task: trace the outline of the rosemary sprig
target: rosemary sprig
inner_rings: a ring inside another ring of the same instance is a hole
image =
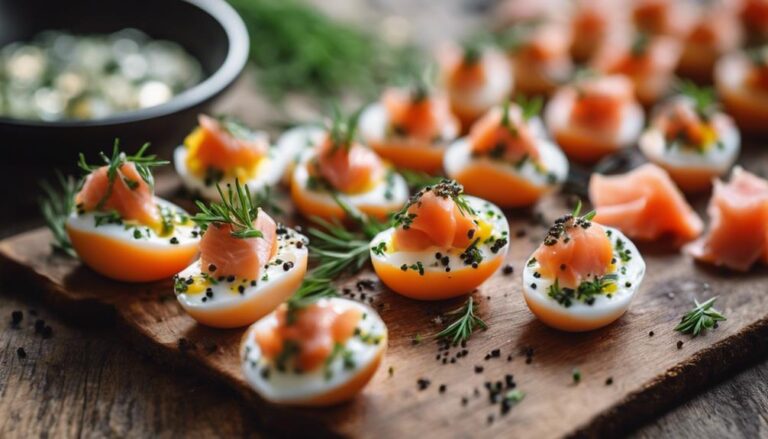
[[[65,228],[66,221],[75,208],[75,196],[79,185],[73,176],[65,176],[58,171],[56,172],[58,187],[54,187],[48,181],[41,181],[40,185],[44,193],[39,200],[39,207],[42,215],[47,226],[52,232],[54,241],[51,244],[54,250],[61,252],[70,256],[76,256]]]
[[[200,211],[191,219],[205,231],[210,224],[229,224],[232,228],[231,235],[236,238],[244,239],[249,238],[259,238],[263,237],[262,232],[254,228],[253,223],[258,214],[258,208],[253,205],[253,199],[248,186],[242,186],[236,178],[234,192],[230,183],[227,184],[227,195],[225,196],[220,185],[217,184],[217,190],[222,201],[206,204],[200,201],[195,202]]]
[[[726,317],[713,307],[718,297],[713,297],[702,303],[694,301],[696,306],[682,317],[681,322],[673,329],[685,334],[690,333],[694,338],[706,330],[714,328],[717,322],[726,320]]]
[[[101,165],[91,165],[87,163],[85,156],[81,153],[79,156],[78,166],[87,173],[91,173],[102,166],[107,165],[107,174],[109,181],[109,186],[106,195],[101,202],[105,202],[111,192],[115,180],[120,173],[120,168],[127,163],[133,163],[138,173],[144,181],[148,184],[150,188],[154,188],[154,180],[151,172],[151,168],[162,166],[170,162],[163,160],[158,160],[155,154],[145,155],[145,153],[151,144],[144,143],[134,155],[128,155],[120,150],[119,143],[119,139],[115,139],[113,146],[112,156],[108,156],[102,152],[98,154],[104,163]],[[120,175],[128,187],[135,188],[138,183]]]
[[[329,131],[330,138],[333,143],[333,150],[340,148],[348,149],[352,144],[356,138],[359,118],[364,108],[361,108],[345,118],[338,106],[334,104],[332,107],[332,115],[331,125]]]
[[[267,185],[252,194],[252,205],[255,207],[260,208],[271,215],[281,215],[285,212],[275,200],[276,197],[272,190],[272,187]]]
[[[448,316],[456,316],[454,320],[440,332],[435,335],[435,338],[448,340],[454,345],[468,340],[476,329],[487,329],[488,325],[480,318],[475,314],[476,306],[472,296],[469,296],[464,305],[445,314]]]
[[[295,312],[323,298],[336,297],[338,294],[336,289],[333,285],[331,279],[319,277],[315,269],[306,276],[298,290],[286,301],[288,308],[288,320],[289,324],[295,321]]]

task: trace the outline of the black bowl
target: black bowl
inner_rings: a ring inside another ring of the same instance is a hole
[[[152,142],[154,151],[168,151],[169,147],[179,143],[194,124],[196,115],[207,110],[211,103],[238,78],[247,61],[249,42],[245,26],[238,14],[223,0],[0,0],[0,47],[12,42],[29,40],[43,30],[63,30],[75,33],[110,33],[130,27],[139,29],[153,38],[177,42],[200,62],[205,78],[201,83],[179,94],[166,103],[145,109],[120,113],[106,118],[94,120],[74,120],[47,122],[0,117],[0,153],[7,156],[10,151],[16,158],[30,157],[53,160],[66,159],[74,162],[77,151],[91,152],[110,149],[114,139],[119,138],[127,150],[132,151],[145,142]]]

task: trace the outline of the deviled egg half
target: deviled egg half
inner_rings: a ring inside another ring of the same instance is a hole
[[[384,221],[392,212],[396,212],[407,200],[409,192],[406,182],[389,164],[384,161],[371,149],[356,141],[355,137],[356,121],[353,117],[348,121],[335,120],[330,130],[326,131],[312,149],[305,151],[294,170],[291,185],[291,193],[293,201],[299,211],[308,219],[317,218],[329,221],[346,219],[347,214],[339,201],[358,209],[364,214]]]
[[[644,125],[644,115],[642,107],[635,99],[632,82],[628,78],[618,75],[587,77],[571,85],[559,89],[548,103],[545,112],[545,122],[553,138],[570,159],[583,163],[593,163],[610,154],[633,145],[639,137]]]
[[[513,72],[515,79],[515,93],[521,93],[527,95],[549,95],[572,75],[574,66],[570,56],[570,49],[573,38],[568,27],[554,21],[546,22],[533,21],[512,26],[502,37],[502,43],[513,66]]]
[[[288,299],[300,286],[306,273],[308,256],[308,239],[295,231],[277,223],[265,212],[252,206],[249,192],[238,184],[225,193],[225,200],[207,206],[201,205],[202,211],[193,218],[204,230],[200,245],[200,258],[174,277],[174,288],[178,302],[192,318],[205,325],[220,328],[234,328],[248,325],[274,310],[278,305]]]
[[[226,117],[216,119],[205,115],[199,115],[199,125],[188,135],[183,144],[174,150],[174,164],[177,172],[186,188],[208,200],[219,200],[220,196],[216,188],[217,184],[233,184],[236,178],[254,193],[266,186],[273,186],[280,181],[291,160],[298,151],[291,150],[290,145],[280,144],[276,146],[270,145],[268,135],[264,132],[254,131],[234,119]]]
[[[511,66],[504,55],[495,50],[475,44],[468,43],[462,48],[452,45],[447,45],[443,47],[439,54],[442,71],[442,80],[450,102],[452,112],[458,117],[461,122],[463,131],[468,130],[471,125],[493,107],[500,104],[511,95],[513,86],[513,78]]]
[[[363,112],[360,119],[360,134],[363,142],[370,146],[379,156],[390,162],[396,167],[431,173],[439,173],[442,169],[443,158],[446,146],[460,135],[460,122],[451,112],[448,97],[430,91],[425,84],[421,83],[414,86],[411,90],[396,88],[386,90],[382,96],[381,101],[370,105]]]
[[[81,157],[81,166],[88,172],[75,198],[76,208],[67,219],[65,227],[75,252],[84,263],[98,273],[116,280],[131,282],[148,282],[169,278],[193,260],[198,252],[199,230],[187,213],[177,206],[154,195],[151,167],[167,163],[156,160],[154,155],[144,155],[148,143],[134,155],[128,156],[115,145],[111,158],[102,154],[104,166],[87,165]]]
[[[699,88],[689,83],[683,87],[684,94],[676,97],[664,104],[658,109],[649,126],[640,138],[639,146],[644,155],[652,162],[665,169],[683,191],[690,192],[705,190],[711,187],[713,179],[727,173],[736,161],[740,150],[740,133],[732,119],[727,115],[717,110],[712,90]]]
[[[509,246],[509,230],[506,218],[498,207],[487,201],[463,194],[463,187],[454,181],[446,180],[435,185],[426,187],[413,196],[404,208],[394,218],[394,225],[375,236],[371,243],[371,258],[374,269],[381,280],[393,291],[404,296],[421,300],[441,300],[470,293],[496,272],[504,260]]]
[[[242,370],[249,384],[264,399],[272,403],[299,406],[329,406],[352,399],[371,380],[379,365],[387,348],[387,327],[374,310],[364,304],[341,298],[324,298],[308,305],[294,306],[290,303],[282,305],[276,310],[252,325],[244,335],[241,345]]]
[[[523,296],[530,310],[544,323],[556,329],[572,332],[590,331],[610,324],[626,312],[644,276],[645,264],[635,245],[618,230],[603,226],[591,220],[592,213],[580,217],[578,206],[575,212],[557,219],[549,231],[544,241],[527,261],[523,274]]]
[[[507,103],[490,111],[472,127],[469,135],[454,142],[446,153],[444,166],[447,176],[462,184],[466,193],[488,200],[504,208],[533,205],[544,195],[557,189],[568,175],[568,161],[560,149],[547,138],[543,126],[538,116],[542,101],[537,99],[523,102],[524,106]]]
[[[742,131],[754,135],[764,136],[768,134],[768,45],[743,51],[734,52],[720,58],[716,65],[715,72],[715,84],[719,97],[722,102],[727,113],[731,116]]]

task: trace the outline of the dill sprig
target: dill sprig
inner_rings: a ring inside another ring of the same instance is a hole
[[[312,219],[322,228],[309,227],[308,232],[311,239],[310,254],[317,264],[313,271],[316,276],[323,278],[332,279],[347,271],[358,271],[369,261],[370,253],[369,245],[371,240],[380,232],[386,228],[387,224],[371,219],[357,209],[347,203],[338,196],[333,195],[336,202],[356,225],[358,230],[350,231],[337,221],[330,222],[317,218]]]
[[[345,118],[337,105],[333,105],[332,110],[332,118],[329,133],[330,138],[333,144],[333,150],[340,148],[349,149],[356,138],[358,126],[358,122],[363,109],[362,108]]]
[[[319,277],[315,269],[307,274],[298,290],[287,300],[288,312],[288,320],[289,324],[295,322],[295,312],[308,306],[323,298],[338,297],[338,292],[334,286],[331,279]]]
[[[717,104],[714,90],[710,87],[702,87],[689,80],[680,80],[677,85],[678,91],[693,102],[695,111],[700,118],[705,121],[709,120],[717,109]]]
[[[544,102],[543,97],[539,95],[535,96],[529,98],[524,95],[520,95],[515,101],[520,108],[522,112],[522,116],[525,121],[528,121],[540,114],[543,107]]]
[[[58,187],[55,187],[46,181],[41,181],[40,185],[44,193],[39,200],[39,207],[47,227],[52,231],[54,241],[51,244],[54,250],[61,252],[70,256],[76,256],[65,228],[66,221],[75,208],[75,196],[78,189],[78,183],[74,177],[70,176],[65,176],[58,171],[56,172]]]
[[[254,228],[253,223],[258,214],[258,208],[253,205],[253,198],[247,185],[243,186],[236,178],[234,192],[230,183],[227,183],[227,193],[225,197],[220,185],[217,184],[217,190],[222,201],[206,204],[200,201],[195,202],[200,211],[191,219],[205,231],[210,224],[229,224],[232,229],[231,235],[236,238],[244,239],[249,238],[259,238],[263,237],[262,232]]]
[[[444,315],[451,317],[455,317],[451,323],[447,325],[444,329],[435,335],[435,338],[449,340],[453,345],[457,345],[468,340],[476,329],[487,329],[488,325],[480,318],[475,314],[476,306],[472,296],[469,296],[464,305],[454,310],[448,312]]]
[[[681,322],[673,329],[685,334],[690,333],[694,338],[706,330],[714,328],[717,322],[727,320],[724,315],[713,307],[718,297],[714,297],[702,303],[694,301],[696,306],[682,317]]]

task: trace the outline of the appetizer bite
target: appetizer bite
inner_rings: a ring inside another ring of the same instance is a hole
[[[174,150],[174,162],[177,173],[187,189],[209,200],[218,200],[217,184],[233,184],[236,178],[254,192],[266,186],[273,186],[279,182],[291,158],[297,153],[286,147],[271,147],[266,133],[253,131],[236,120],[225,117],[216,119],[202,114],[198,118],[199,125],[188,135],[183,144]]]
[[[744,39],[743,31],[733,7],[727,5],[725,1],[713,1],[698,6],[699,12],[694,23],[683,39],[683,49],[677,69],[678,74],[684,77],[690,78],[700,83],[711,83],[715,64],[722,55],[738,49]]]
[[[740,12],[740,19],[745,28],[750,43],[765,43],[768,36],[768,1],[764,0],[741,0],[741,4],[742,8]]]
[[[446,146],[460,135],[460,121],[451,113],[449,101],[445,96],[430,92],[426,84],[420,81],[412,90],[393,88],[385,91],[380,102],[369,105],[361,115],[360,128],[361,139],[378,154],[398,167],[435,174],[441,171]]]
[[[631,16],[632,22],[639,31],[655,35],[665,35],[677,37],[681,37],[687,32],[691,25],[694,12],[692,3],[685,0],[633,0],[631,7]]]
[[[649,126],[640,138],[639,145],[640,149],[649,160],[665,169],[681,189],[686,192],[694,192],[709,189],[713,179],[726,173],[734,164],[738,156],[740,148],[740,134],[732,119],[724,113],[718,111],[712,89],[700,88],[691,83],[682,83],[681,88],[682,94],[662,105],[657,111]]]
[[[765,136],[768,132],[768,45],[757,48],[733,53],[723,56],[717,63],[715,71],[715,83],[717,91],[727,113],[732,116],[736,123],[742,131],[750,134]]]
[[[325,128],[317,124],[306,124],[297,126],[284,131],[276,141],[276,146],[278,151],[287,151],[288,157],[288,163],[285,171],[283,175],[283,182],[290,186],[294,171],[297,165],[306,151],[311,150],[323,140],[326,134]]]
[[[544,195],[555,190],[565,179],[568,173],[568,162],[559,148],[546,138],[543,125],[538,117],[542,102],[541,98],[528,101],[521,100],[522,106],[507,102],[501,107],[494,108],[472,127],[469,135],[454,142],[446,153],[444,167],[448,176],[463,185],[466,193],[480,197],[503,207],[518,207],[532,205]]]
[[[574,37],[570,48],[570,52],[574,60],[581,62],[586,62],[603,46],[611,35],[628,24],[624,22],[620,9],[620,4],[614,0],[575,0],[573,4],[570,19],[571,32]]]
[[[673,83],[675,69],[677,65],[681,51],[681,44],[673,38],[665,36],[654,36],[644,33],[638,33],[633,36],[628,36],[624,38],[612,38],[603,45],[596,55],[592,62],[592,66],[598,71],[607,74],[623,75],[629,78],[634,86],[635,95],[642,104],[648,106],[654,103],[670,91]]]
[[[342,298],[324,298],[309,304],[298,306],[291,302],[282,305],[276,310],[251,326],[245,334],[241,346],[242,370],[248,382],[261,397],[273,403],[300,406],[329,406],[352,399],[370,380],[379,366],[387,345],[387,327],[374,310],[363,304]]]
[[[625,174],[608,176],[593,173],[589,183],[589,197],[597,212],[596,221],[616,228],[633,238],[649,241],[667,237],[673,244],[678,245],[696,238],[703,231],[703,222],[687,202],[683,195],[664,170],[653,164],[645,164]]]
[[[711,220],[708,231],[698,240],[685,247],[686,252],[699,261],[739,271],[747,271],[757,262],[768,263],[768,181],[746,171],[737,166],[733,171],[729,182],[715,181],[713,195],[709,203],[708,212]]]
[[[544,323],[556,329],[573,332],[590,331],[610,324],[626,312],[644,276],[645,264],[635,245],[619,231],[593,221],[594,211],[580,217],[580,203],[573,212],[556,220],[542,243],[528,260],[523,273],[523,296],[530,310]]]
[[[626,77],[617,75],[586,78],[558,90],[548,104],[545,113],[545,121],[556,142],[563,150],[569,158],[582,163],[593,163],[609,154],[630,146],[636,141],[644,125],[643,109],[635,99],[632,84]]]
[[[442,69],[443,83],[449,99],[452,112],[459,118],[464,132],[479,118],[494,106],[502,103],[512,93],[513,81],[511,67],[504,55],[494,50],[475,44],[467,43],[462,49],[453,45],[444,47],[440,54],[440,58]]]
[[[435,185],[425,187],[412,197],[403,209],[395,215],[393,227],[387,229],[375,236],[371,243],[371,259],[375,272],[390,289],[404,296],[421,300],[437,300],[450,298],[469,293],[481,284],[497,270],[505,258],[508,248],[509,233],[507,220],[498,207],[482,199],[463,195],[463,187],[454,181],[445,180]]]
[[[398,210],[408,199],[408,187],[403,177],[398,174],[373,151],[359,143],[355,138],[357,123],[357,115],[352,116],[346,121],[342,121],[337,114],[329,131],[323,134],[313,148],[305,152],[294,170],[291,185],[291,195],[297,209],[307,218],[317,218],[328,221],[341,220],[346,218],[347,214],[337,201],[337,197],[369,216],[382,220]]]
[[[230,184],[226,195],[219,189],[221,202],[208,205],[198,202],[201,211],[193,219],[204,230],[200,244],[200,258],[174,277],[174,288],[177,299],[184,310],[199,323],[218,328],[233,328],[249,325],[272,311],[298,289],[306,273],[308,256],[307,239],[293,230],[277,223],[266,213],[252,204],[250,191],[236,180],[234,189]]]
[[[198,250],[199,232],[187,213],[177,206],[154,195],[154,182],[150,168],[168,163],[156,159],[154,155],[144,155],[149,144],[145,144],[136,154],[130,156],[120,151],[116,141],[111,157],[101,154],[104,166],[89,165],[81,154],[79,166],[87,173],[80,190],[75,197],[76,209],[66,221],[66,230],[72,245],[79,258],[90,268],[107,277],[117,280],[131,282],[147,282],[170,278],[194,259]]]
[[[571,76],[573,72],[573,65],[570,55],[572,36],[567,26],[554,22],[541,23],[535,22],[517,25],[511,28],[502,36],[502,44],[505,48],[514,68],[515,86],[515,92],[527,95],[551,94],[559,84],[566,82]]]

